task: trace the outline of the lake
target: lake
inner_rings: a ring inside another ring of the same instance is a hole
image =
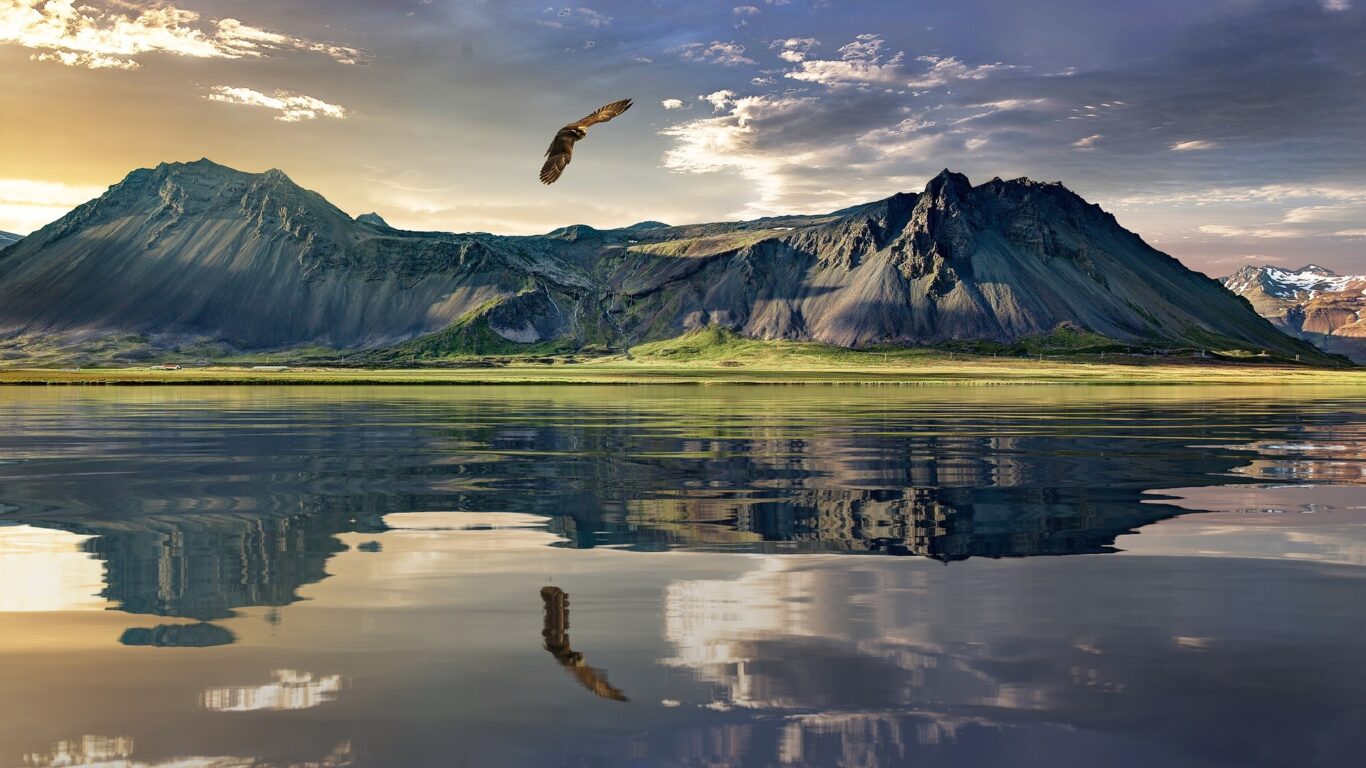
[[[0,766],[220,767],[444,766],[1359,766],[1366,742],[1366,388],[637,386],[227,387],[3,387],[0,402]]]

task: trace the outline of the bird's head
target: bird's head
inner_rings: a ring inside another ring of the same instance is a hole
[[[587,136],[587,130],[582,127],[573,127],[573,132],[577,139],[581,140]]]

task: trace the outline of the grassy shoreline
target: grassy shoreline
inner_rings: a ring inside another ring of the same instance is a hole
[[[139,368],[67,370],[49,369],[0,369],[0,385],[381,385],[634,384],[875,385],[994,386],[1017,385],[1317,385],[1366,387],[1366,369],[1328,369],[1297,366],[1178,363],[1130,364],[1016,359],[926,359],[855,365],[812,364],[808,361],[787,361],[783,364],[745,364],[732,361],[675,363],[617,359],[602,361],[544,364],[516,362],[497,366],[453,368],[375,369],[297,367],[279,371],[261,371],[242,366],[215,366],[169,370]]]

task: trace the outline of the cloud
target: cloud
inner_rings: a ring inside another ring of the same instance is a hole
[[[232,18],[206,23],[198,13],[160,4],[138,10],[137,6],[119,4],[104,8],[87,5],[76,6],[72,0],[6,0],[0,4],[0,43],[20,46],[36,51],[31,58],[87,68],[137,69],[141,64],[136,59],[146,53],[164,53],[186,57],[235,59],[266,56],[293,51],[319,52],[345,64],[367,64],[372,55],[362,50],[280,33],[248,25]]]
[[[0,179],[0,229],[22,233],[28,233],[60,218],[73,208],[100,195],[105,191],[105,187],[89,185],[76,185],[27,179]]]
[[[914,60],[926,66],[920,71],[911,71],[905,64],[905,55],[901,50],[887,57],[882,50],[885,42],[881,37],[871,34],[863,34],[839,49],[840,59],[808,59],[809,48],[789,47],[785,42],[779,58],[798,64],[797,68],[784,74],[787,78],[831,86],[856,84],[861,85],[882,85],[903,88],[926,89],[947,85],[962,80],[979,80],[994,72],[1012,67],[1000,63],[968,66],[958,58],[928,55],[918,57]]]
[[[1203,225],[1198,228],[1200,232],[1221,237],[1272,239],[1302,237],[1303,233],[1287,228],[1271,226],[1254,226],[1214,225]]]
[[[790,55],[782,57],[799,65],[797,69],[787,72],[785,77],[801,81],[831,85],[854,84],[879,84],[904,86],[909,77],[903,67],[904,53],[898,52],[885,62],[880,50],[885,41],[875,35],[864,34],[839,49],[841,58],[837,60],[806,60],[804,54],[800,59]],[[793,48],[798,52],[805,54],[805,50]]]
[[[553,7],[548,7],[543,10],[543,15],[550,15],[555,18],[536,20],[538,25],[559,29],[565,29],[571,25],[579,27],[604,28],[611,25],[613,18],[588,7],[565,7],[557,9]]]
[[[666,99],[661,101],[661,106],[666,110],[678,110],[683,109],[687,106],[682,100],[674,98]]]
[[[1139,206],[1170,204],[1182,206],[1199,206],[1225,204],[1242,204],[1255,202],[1272,203],[1319,200],[1366,203],[1366,186],[1269,184],[1252,187],[1231,186],[1206,188],[1188,192],[1131,195],[1117,198],[1115,202],[1122,205]]]
[[[785,61],[792,63],[802,62],[812,47],[820,44],[815,38],[789,38],[773,41],[769,48],[780,48],[779,57]]]
[[[1361,236],[1360,222],[1366,221],[1366,190],[1329,189],[1325,190],[1303,189],[1268,194],[1263,190],[1254,190],[1241,196],[1244,209],[1270,199],[1282,202],[1313,201],[1312,205],[1296,205],[1282,210],[1279,221],[1246,225],[1230,225],[1212,224],[1199,227],[1199,231],[1206,234],[1230,238],[1280,239],[1291,238],[1353,238]]]
[[[737,6],[733,8],[732,13],[738,16],[752,16],[760,14],[760,9],[752,5],[745,5],[743,6]]]
[[[587,7],[579,7],[574,10],[576,17],[589,27],[600,28],[609,26],[613,20],[612,17],[607,16]]]
[[[980,80],[995,72],[1013,68],[1012,66],[999,63],[968,66],[958,59],[953,57],[921,56],[915,60],[930,64],[928,71],[906,84],[911,88],[924,89],[947,85],[961,80]]]
[[[1073,141],[1072,146],[1083,150],[1091,150],[1095,148],[1096,143],[1103,138],[1100,134],[1095,134]]]
[[[768,145],[766,126],[771,123],[780,123],[801,115],[813,106],[811,97],[753,96],[735,100],[731,91],[721,91],[705,97],[719,111],[725,110],[725,114],[690,121],[664,130],[663,135],[676,139],[676,145],[665,154],[663,161],[665,168],[678,172],[694,174],[733,171],[756,184],[761,201],[749,208],[761,210],[772,209],[781,203],[787,164],[800,163],[803,152],[795,146],[786,154],[774,153]]]
[[[281,90],[268,94],[247,88],[224,86],[214,86],[205,98],[214,102],[262,107],[280,112],[274,119],[284,122],[296,122],[316,119],[320,117],[341,119],[347,117],[347,112],[343,107],[329,103],[313,97]]]
[[[756,64],[754,60],[745,56],[746,48],[737,42],[728,42],[714,41],[710,44],[692,43],[678,49],[682,58],[687,61],[698,61],[729,66],[734,66],[742,64]]]
[[[1180,152],[1208,150],[1216,148],[1220,145],[1216,142],[1205,140],[1187,140],[1173,143],[1170,147],[1170,151]]]
[[[1321,4],[1324,9],[1333,12],[1339,12],[1349,10],[1352,8],[1351,0],[1321,0]]]
[[[662,158],[665,168],[685,174],[732,173],[754,184],[754,197],[735,215],[748,216],[793,212],[819,212],[921,186],[953,153],[963,158],[1009,151],[1009,142],[998,146],[995,140],[1006,116],[1034,115],[1051,107],[1048,99],[1000,95],[975,99],[971,87],[964,90],[961,104],[948,101],[919,105],[918,95],[901,86],[915,78],[949,82],[979,82],[1003,64],[969,68],[954,57],[926,57],[927,70],[908,71],[902,53],[887,54],[882,38],[864,34],[839,49],[839,60],[814,60],[805,58],[818,43],[810,37],[773,40],[769,50],[802,55],[789,76],[827,86],[820,89],[789,89],[781,93],[743,93],[725,88],[698,98],[712,105],[714,115],[682,122],[661,132],[675,142]],[[750,84],[762,89],[772,82],[755,77]]]

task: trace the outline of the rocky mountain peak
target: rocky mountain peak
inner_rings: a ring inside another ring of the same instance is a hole
[[[972,186],[967,176],[952,171],[946,168],[930,180],[924,189],[923,196],[946,205],[958,202],[972,195]]]
[[[915,252],[936,261],[950,258],[971,256],[977,233],[984,225],[980,208],[976,203],[972,185],[966,176],[946,169],[928,182],[923,193],[918,196],[907,225],[906,232]],[[915,268],[916,273],[924,271],[922,266]]]
[[[953,340],[986,340],[1008,344],[1069,325],[1126,344],[1249,350],[1314,356],[1313,348],[1281,334],[1221,287],[1156,251],[1060,184],[995,180],[974,188],[965,175],[946,170],[930,179],[921,193],[906,193],[826,214],[660,228],[647,221],[633,229],[603,232],[578,224],[532,238],[387,229],[376,213],[352,218],[277,170],[252,175],[202,160],[134,171],[100,197],[4,251],[0,259],[0,325],[45,333],[176,334],[254,349],[296,345],[368,348],[427,338],[414,348],[448,355],[553,341],[568,348],[596,343],[635,344],[718,324],[754,338],[816,341],[850,347],[890,343],[922,344]]]

